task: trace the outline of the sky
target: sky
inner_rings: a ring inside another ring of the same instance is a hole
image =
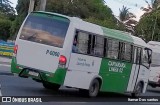
[[[110,7],[113,13],[117,18],[119,14],[119,9],[121,9],[123,5],[126,6],[128,7],[126,8],[130,8],[129,11],[133,13],[137,16],[136,20],[139,20],[141,15],[144,13],[142,10],[139,9],[142,7],[147,6],[147,5],[144,0],[105,0],[106,4]],[[16,7],[17,1],[18,0],[9,0],[13,3],[12,6],[15,7]],[[149,1],[151,0],[147,0]]]

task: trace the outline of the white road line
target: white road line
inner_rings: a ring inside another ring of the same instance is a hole
[[[0,66],[4,66],[9,67],[12,65],[4,64],[0,64]]]

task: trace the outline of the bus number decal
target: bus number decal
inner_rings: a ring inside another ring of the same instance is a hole
[[[47,50],[46,53],[47,54],[54,56],[59,57],[60,53],[58,52]]]

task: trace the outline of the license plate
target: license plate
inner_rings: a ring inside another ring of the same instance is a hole
[[[28,74],[33,76],[37,76],[38,78],[39,73],[33,71],[29,71],[29,73]]]

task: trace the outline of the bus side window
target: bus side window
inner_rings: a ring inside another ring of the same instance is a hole
[[[143,50],[142,63],[144,66],[149,67],[149,61],[147,60],[149,60],[147,52],[147,50]]]
[[[119,45],[119,41],[110,39],[108,39],[108,43],[107,47],[108,45],[107,49],[108,47],[107,52],[107,57],[113,59],[118,59]]]
[[[72,52],[74,53],[78,53],[79,52],[78,49],[77,45],[78,43],[77,39],[78,35],[78,31],[77,31],[73,41]]]
[[[124,57],[123,55],[124,58],[123,59],[127,61],[131,61],[131,54],[132,48],[131,50],[131,45],[127,43],[125,43],[124,47],[123,45],[124,49],[123,47],[124,51]]]
[[[134,63],[138,64],[142,64],[141,63],[142,58],[141,60],[142,55],[141,57],[142,53],[142,49],[141,48],[137,48],[136,53],[136,62]]]
[[[84,32],[80,32],[80,30],[77,35],[77,44],[76,45],[78,49],[78,52],[76,53],[86,54],[90,53],[88,52],[89,50],[88,51],[89,47],[88,44],[89,46],[89,41],[90,37],[89,39],[89,34]]]
[[[93,36],[92,47],[92,51],[91,52],[93,55],[102,57],[104,54],[103,55],[104,51],[104,38],[102,37],[97,36]]]

